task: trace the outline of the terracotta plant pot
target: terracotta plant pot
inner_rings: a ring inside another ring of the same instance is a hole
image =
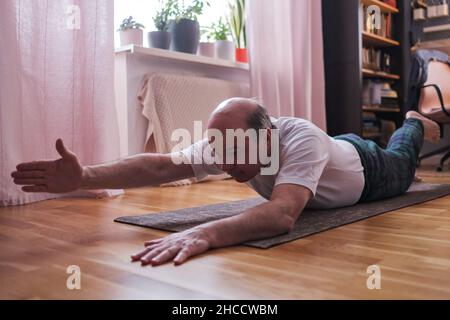
[[[236,48],[236,60],[237,62],[248,63],[248,50],[245,48]]]
[[[215,47],[214,43],[202,42],[199,45],[198,55],[214,58],[215,56]]]
[[[131,45],[132,44],[140,46],[143,46],[143,31],[139,29],[129,29],[124,31],[120,31],[120,40],[121,46]]]

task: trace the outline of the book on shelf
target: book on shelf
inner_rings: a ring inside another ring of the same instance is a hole
[[[377,120],[377,117],[375,113],[373,112],[363,111],[363,120],[366,121],[373,121]]]
[[[382,51],[383,50],[372,48],[362,48],[362,62],[363,68],[365,68],[376,71],[381,71],[385,72],[390,73],[391,69],[391,58],[390,54]]]
[[[377,80],[365,79],[363,82],[363,105],[370,107],[380,107],[394,109],[399,109],[398,93],[391,88],[390,82]]]
[[[386,3],[386,4],[391,6],[395,8],[397,8],[397,0],[382,0],[382,2]]]
[[[392,38],[392,13],[381,13],[380,28],[377,28],[376,20],[375,16],[375,12],[367,14],[366,13],[363,25],[363,30],[370,33],[383,37],[388,38]],[[368,12],[368,6],[363,6],[363,13]]]

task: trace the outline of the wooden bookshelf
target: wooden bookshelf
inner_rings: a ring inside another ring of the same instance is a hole
[[[398,108],[390,108],[379,106],[363,106],[363,111],[379,113],[379,112],[398,113],[402,111]]]
[[[372,48],[379,50],[383,53],[388,53],[391,58],[391,65],[399,65],[398,59],[402,58],[400,54],[401,47],[401,43],[398,39],[398,33],[394,31],[400,27],[398,22],[394,24],[395,19],[397,19],[400,13],[399,9],[391,6],[379,0],[360,0],[360,5],[366,6],[375,5],[380,7],[380,11],[385,14],[391,15],[392,23],[390,32],[393,38],[384,37],[380,35],[374,34],[366,31],[362,31],[362,46],[365,48]],[[387,72],[365,68],[361,68],[361,72],[364,79],[377,79],[384,82],[388,81],[397,93],[401,77],[398,68],[392,72]],[[381,105],[375,106],[362,106],[362,111],[374,113],[379,120],[385,120],[394,121],[397,127],[399,125],[403,116],[400,108],[393,108],[385,107]],[[363,136],[367,139],[378,139],[381,135],[381,133],[372,133],[368,134],[363,131]],[[398,101],[400,106],[400,95]]]
[[[412,9],[410,0],[397,0],[395,8],[380,0],[327,0],[322,2],[325,69],[326,83],[327,121],[328,133],[333,136],[348,133],[354,133],[369,139],[379,139],[379,134],[365,134],[365,124],[363,112],[373,112],[378,120],[394,121],[396,128],[402,125],[406,109],[408,86],[408,76],[411,64],[410,37]],[[363,87],[366,80],[389,82],[392,89],[398,93],[398,108],[393,108],[378,106],[363,105]],[[377,5],[382,13],[391,15],[390,25],[392,29],[388,32],[382,34],[390,34],[390,38],[376,34],[366,31],[367,15],[365,8],[371,5]],[[378,65],[381,70],[368,68],[362,61],[369,63],[368,54],[373,63]],[[386,62],[385,55],[390,57],[388,66],[382,66]],[[374,49],[369,52],[363,52],[363,48]],[[380,51],[380,58],[375,51]],[[381,66],[379,61],[375,59],[381,59]]]
[[[399,46],[400,42],[397,41],[389,38],[384,37],[365,31],[363,31],[363,46],[374,47],[378,47],[376,48],[382,47]]]
[[[385,3],[381,1],[375,0],[361,0],[361,3],[367,6],[374,5],[380,7],[381,12],[386,13],[397,13],[399,12],[398,8],[392,6]]]
[[[370,78],[390,79],[391,80],[399,80],[400,78],[400,76],[396,74],[388,73],[381,71],[373,70],[366,68],[364,68],[362,69],[363,77]]]

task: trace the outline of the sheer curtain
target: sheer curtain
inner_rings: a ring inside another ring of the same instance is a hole
[[[63,196],[43,193],[23,193],[19,187],[13,184],[10,174],[18,163],[37,160],[59,158],[55,148],[56,138],[62,138],[68,148],[73,149],[84,165],[114,160],[119,157],[118,130],[114,99],[113,0],[0,0],[0,110],[0,206],[23,204]],[[123,191],[99,190],[91,192],[77,192],[68,195],[89,196],[110,196]]]
[[[294,116],[310,120],[322,129],[326,129],[324,68],[322,34],[321,0],[247,0],[247,6],[248,19],[247,24],[251,70],[252,94],[262,100],[265,106],[273,116]]]

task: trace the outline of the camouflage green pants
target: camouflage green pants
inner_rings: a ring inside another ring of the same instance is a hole
[[[424,138],[424,130],[422,122],[418,119],[405,119],[403,126],[394,133],[391,138],[386,149],[383,149],[374,142],[369,140],[365,140],[353,134],[347,134],[338,136],[333,138],[347,141],[353,144],[359,153],[364,170],[365,184],[363,192],[359,201],[364,202],[372,201],[396,196],[405,193],[413,181],[417,162]]]

